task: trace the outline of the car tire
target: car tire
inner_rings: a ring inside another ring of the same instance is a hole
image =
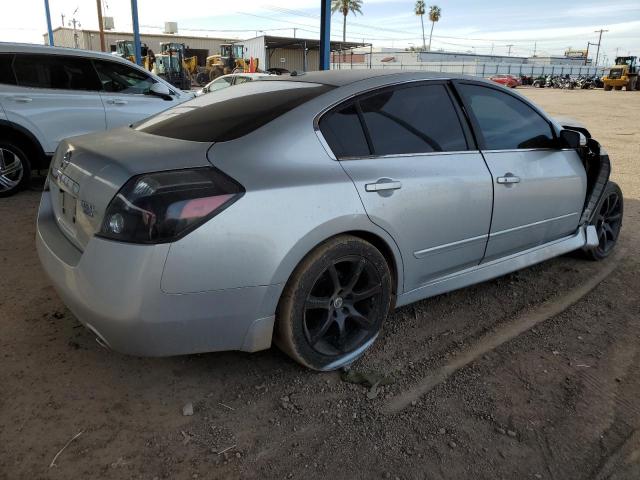
[[[342,235],[328,240],[317,247],[305,257],[292,274],[284,290],[277,309],[277,320],[274,339],[277,346],[294,360],[311,369],[321,371],[335,370],[347,366],[362,355],[372,344],[377,337],[390,309],[392,294],[392,278],[387,262],[381,252],[368,242],[360,238],[348,235]]]
[[[596,227],[599,242],[598,246],[583,250],[584,255],[591,260],[598,261],[607,258],[613,251],[618,239],[622,224],[624,209],[624,201],[622,192],[619,186],[613,182],[609,182],[595,210],[595,214],[589,224]]]
[[[29,159],[22,149],[13,142],[0,140],[0,197],[7,197],[12,195],[25,188],[29,185],[31,177],[31,171]]]

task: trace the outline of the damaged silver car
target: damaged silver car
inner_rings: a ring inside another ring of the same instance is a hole
[[[443,74],[386,71],[319,72],[247,83],[199,97],[132,126],[63,141],[54,157],[38,214],[37,243],[41,263],[66,305],[105,345],[127,354],[161,356],[234,349],[252,352],[270,347],[273,341],[299,363],[316,370],[333,370],[351,363],[373,344],[393,308],[496,277],[578,249],[596,261],[607,257],[614,248],[622,225],[623,199],[619,186],[609,181],[610,163],[606,151],[581,127],[556,121],[518,93],[481,79]]]

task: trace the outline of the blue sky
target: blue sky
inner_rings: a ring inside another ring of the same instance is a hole
[[[597,42],[596,30],[602,28],[609,30],[603,37],[602,50],[611,60],[616,51],[640,55],[640,0],[566,0],[562,2],[555,0],[489,0],[482,2],[475,0],[433,0],[442,10],[442,18],[434,28],[433,49],[505,54],[510,43],[512,54],[531,55],[535,48],[538,54],[562,54],[567,48],[584,49],[588,41]],[[224,2],[212,0],[139,0],[140,23],[145,31],[158,31],[165,21],[177,21],[182,33],[243,38],[251,37],[260,31],[276,35],[292,35],[295,27],[299,37],[315,38],[319,36],[319,0],[245,0],[241,2]],[[422,43],[419,19],[413,13],[414,0],[363,0],[363,15],[349,16],[347,22],[347,40],[372,42],[375,46],[401,48]],[[46,27],[42,0],[21,0],[21,8],[7,11],[0,18],[0,41],[25,41],[41,43]],[[69,20],[77,7],[76,17],[85,28],[97,28],[95,0],[50,0],[53,26],[61,26],[61,12]],[[107,14],[115,17],[116,30],[131,30],[130,0],[103,0]],[[332,23],[332,38],[340,39],[342,35],[342,17],[336,13]],[[430,25],[425,17],[425,31],[428,36]]]

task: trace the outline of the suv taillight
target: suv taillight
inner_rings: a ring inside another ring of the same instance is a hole
[[[171,242],[182,237],[222,211],[243,195],[244,191],[242,186],[215,168],[194,168],[196,169],[166,171],[140,175],[130,179],[112,200],[106,210],[101,229],[98,236],[120,241],[147,244]]]

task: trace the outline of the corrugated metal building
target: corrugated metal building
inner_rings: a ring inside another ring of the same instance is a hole
[[[272,36],[260,36],[246,40],[233,42],[237,45],[243,45],[245,58],[253,57],[259,59],[259,68],[265,70],[271,68],[282,68],[292,71],[315,71],[319,69],[319,40],[312,39]],[[331,52],[362,47],[364,44],[347,42],[331,42]]]
[[[189,49],[198,49],[207,50],[210,55],[219,53],[221,43],[232,43],[237,42],[237,39],[232,39],[209,37],[202,37],[167,34],[149,34],[141,33],[141,42],[145,43],[155,52],[160,52],[160,43],[173,42],[184,43]],[[99,31],[95,30],[76,30],[77,40],[74,36],[74,32],[73,28],[59,27],[53,31],[55,45],[64,47],[75,48],[98,51],[100,50],[100,40]],[[127,32],[105,31],[105,41],[107,52],[114,48],[117,40],[133,40],[133,33]],[[48,44],[48,34],[43,34],[44,44]]]

